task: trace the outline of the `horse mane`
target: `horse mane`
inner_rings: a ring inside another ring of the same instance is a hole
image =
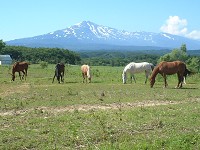
[[[153,69],[150,79],[154,79],[152,78],[156,79],[155,78],[159,72],[159,66],[157,66]]]

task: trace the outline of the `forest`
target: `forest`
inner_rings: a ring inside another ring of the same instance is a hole
[[[36,64],[42,61],[45,62],[49,62],[47,63],[54,64],[60,62],[71,64],[75,64],[79,63],[81,59],[78,53],[73,52],[66,49],[54,48],[33,48],[21,46],[6,46],[1,49],[0,50],[0,54],[2,55],[6,54],[10,55],[14,62],[15,61],[27,61],[31,63]]]
[[[176,48],[171,50],[132,50],[134,51],[126,50],[121,51],[117,50],[97,50],[93,51],[89,50],[79,51],[72,51],[67,49],[55,48],[33,48],[22,46],[11,46],[7,45],[0,39],[0,54],[2,55],[6,54],[10,55],[13,61],[27,61],[33,64],[37,64],[43,62],[51,64],[55,64],[61,62],[68,64],[77,65],[84,64],[88,64],[92,66],[124,66],[130,62],[150,62],[155,65],[161,61],[169,61],[180,60],[186,63],[189,69],[194,71],[199,73],[200,67],[200,50],[187,50],[186,44],[181,44],[180,48]]]

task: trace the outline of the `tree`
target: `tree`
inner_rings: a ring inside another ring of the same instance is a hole
[[[0,52],[1,50],[1,49],[5,47],[6,46],[5,42],[2,41],[4,40],[0,40]]]
[[[196,72],[199,72],[200,68],[200,58],[196,57],[192,57],[188,59],[187,62],[187,67],[192,70]]]
[[[186,44],[182,44],[180,50],[185,53],[187,53],[187,51]]]
[[[187,52],[186,44],[182,44],[181,48],[179,49],[173,49],[171,53],[165,54],[165,55],[160,57],[159,62],[164,61],[174,61],[179,60],[185,62],[188,58],[188,56],[186,52]]]

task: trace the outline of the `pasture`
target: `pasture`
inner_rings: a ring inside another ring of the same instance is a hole
[[[92,66],[92,80],[90,84],[83,83],[82,75],[80,70],[80,66],[65,66],[66,71],[64,83],[58,84],[56,80],[52,84],[52,79],[54,75],[55,65],[48,65],[48,68],[43,69],[38,65],[32,63],[29,67],[26,81],[20,81],[17,73],[15,81],[11,81],[11,76],[7,73],[11,71],[8,66],[0,66],[0,149],[32,149],[36,150],[43,149],[92,149],[121,149],[119,150],[136,149],[200,149],[200,98],[199,94],[200,84],[200,75],[196,74],[187,78],[187,84],[181,89],[175,89],[177,82],[177,75],[167,76],[168,87],[164,88],[163,78],[158,74],[153,88],[150,88],[150,83],[144,84],[145,78],[145,73],[135,74],[136,82],[131,84],[129,79],[126,84],[122,84],[122,73],[123,67]]]

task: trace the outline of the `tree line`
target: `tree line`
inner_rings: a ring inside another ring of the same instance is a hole
[[[31,63],[38,63],[42,61],[47,62],[53,64],[60,62],[71,64],[76,64],[80,63],[81,58],[80,58],[79,54],[72,51],[66,49],[54,48],[33,48],[21,46],[7,46],[4,44],[0,44],[0,54],[2,55],[6,54],[10,55],[14,62],[15,61],[27,61]],[[2,43],[1,40],[0,43]]]
[[[31,63],[37,63],[44,62],[54,64],[60,62],[77,65],[82,64],[88,64],[92,66],[124,66],[131,62],[150,62],[155,65],[162,61],[171,61],[178,60],[182,61],[186,63],[188,68],[193,71],[198,72],[200,71],[200,55],[189,55],[187,49],[186,44],[182,44],[180,48],[176,48],[171,51],[164,51],[164,53],[157,51],[159,50],[153,51],[116,51],[107,51],[103,50],[95,51],[82,51],[76,52],[65,49],[55,48],[33,48],[21,46],[8,46],[0,39],[0,54],[9,54],[14,61],[28,61]]]
[[[160,55],[156,54],[150,54],[140,51],[82,51],[84,52],[79,52],[79,53],[81,57],[81,61],[84,63],[86,63],[92,66],[94,65],[105,66],[124,66],[133,61],[136,62],[141,62],[145,61],[150,62],[154,64],[156,64],[158,59],[159,59]]]

